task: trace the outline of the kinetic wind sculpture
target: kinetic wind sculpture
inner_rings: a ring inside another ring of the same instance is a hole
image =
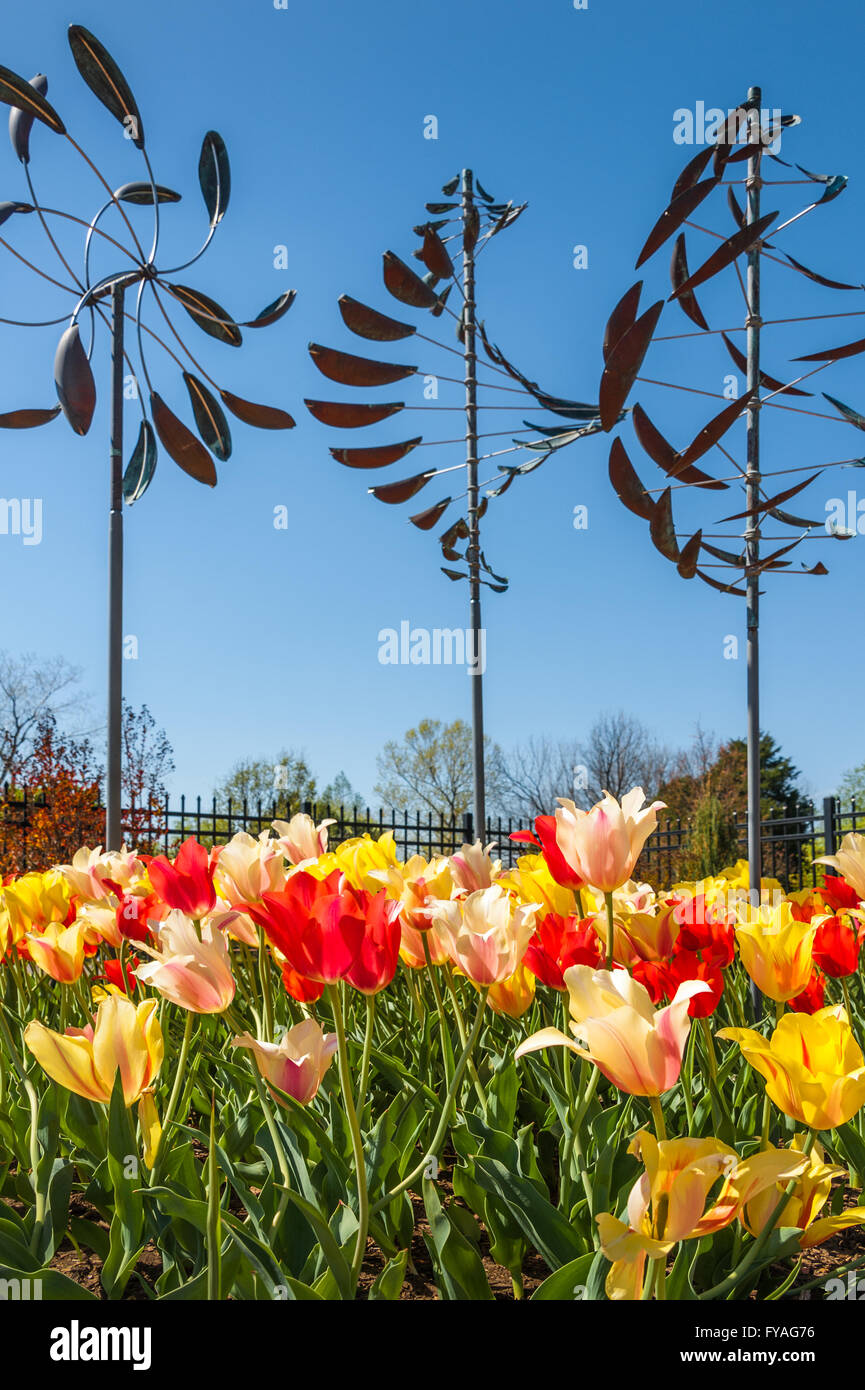
[[[383,277],[386,290],[403,305],[428,312],[434,320],[446,314],[456,321],[460,349],[451,346],[344,294],[338,304],[345,325],[357,336],[383,344],[411,338],[463,359],[464,377],[449,377],[432,367],[369,359],[310,343],[311,357],[324,376],[342,385],[369,389],[420,376],[464,387],[464,404],[414,404],[404,401],[366,403],[306,400],[307,409],[322,423],[345,430],[371,426],[404,411],[460,412],[465,419],[466,462],[442,467],[430,466],[408,478],[376,484],[367,489],[378,501],[400,505],[413,499],[432,479],[465,471],[465,489],[441,498],[407,519],[420,531],[434,530],[450,508],[465,505],[438,538],[446,565],[440,569],[451,581],[469,581],[472,658],[473,806],[477,833],[483,837],[485,825],[484,758],[480,591],[483,584],[497,593],[505,592],[509,582],[491,568],[481,547],[480,524],[491,499],[503,495],[517,478],[535,470],[556,450],[600,430],[598,405],[551,396],[516,368],[488,338],[483,322],[478,320],[475,296],[475,264],[485,245],[515,222],[528,205],[496,202],[467,169],[441,188],[446,200],[426,203],[431,219],[413,227],[423,244],[412,253],[426,270],[420,275],[389,250],[383,254]],[[414,450],[459,444],[463,438],[427,440],[420,435],[371,447],[334,446],[330,452],[339,463],[354,469],[381,469],[401,461]],[[529,403],[478,402],[479,389],[525,397],[568,424],[535,424],[523,419],[521,427],[479,432],[478,412],[527,412]],[[479,453],[479,440],[510,437],[509,446]],[[526,451],[530,457],[519,463],[503,462],[505,456]],[[490,362],[478,368],[478,337]],[[488,462],[491,476],[479,482],[479,464]],[[462,269],[455,264],[448,243],[455,243]],[[479,370],[508,381],[480,379]],[[448,302],[453,290],[457,313]]]
[[[865,466],[863,457],[760,471],[760,415],[765,408],[865,427],[865,416],[824,392],[837,416],[787,401],[813,395],[799,384],[840,360],[865,351],[865,339],[798,355],[793,361],[810,364],[786,382],[768,374],[762,367],[762,331],[785,325],[862,315],[865,311],[790,316],[786,298],[779,318],[761,317],[761,266],[766,260],[831,291],[861,292],[865,286],[835,280],[808,268],[776,244],[784,229],[844,191],[847,176],[814,174],[768,150],[784,129],[799,123],[799,116],[779,116],[773,125],[762,125],[760,89],[755,87],[719,128],[718,138],[690,160],[674,185],[670,203],[654,226],[635,264],[638,269],[675,235],[670,269],[673,300],[696,327],[697,332],[656,334],[664,298],[639,314],[642,280],[631,287],[617,304],[607,324],[603,347],[605,362],[599,393],[603,430],[612,431],[635,382],[723,398],[722,394],[640,375],[650,343],[720,336],[735,368],[746,375],[746,393],[723,407],[685,447],[679,449],[660,432],[640,403],[629,411],[638,444],[670,480],[665,487],[644,487],[619,436],[613,440],[609,463],[610,478],[623,505],[648,523],[652,542],[685,580],[697,577],[715,589],[747,600],[748,773],[748,853],[752,899],[758,898],[761,873],[759,726],[759,584],[766,575],[827,574],[823,562],[793,568],[790,553],[818,529],[835,539],[848,539],[856,533],[792,514],[781,508],[835,466]],[[716,508],[728,514],[689,533],[675,529],[673,491],[718,492],[735,484],[745,489],[745,504]],[[727,267],[734,267],[745,306],[744,324],[711,328],[694,292]],[[776,186],[808,184],[821,195],[791,216],[761,211],[761,189]],[[731,236],[694,221],[695,210],[722,188],[736,227]],[[719,243],[695,271],[691,271],[683,226]],[[744,413],[747,423],[745,463],[724,437]],[[707,474],[696,464],[714,449],[727,461],[722,477]],[[792,531],[766,537],[760,527],[768,517]],[[800,177],[764,178],[765,161]],[[789,485],[775,481],[799,473],[809,476]],[[732,338],[745,332],[744,354]],[[761,542],[784,543],[761,554]],[[773,363],[782,350],[772,336]],[[745,207],[738,201],[737,186],[745,193]],[[740,522],[730,533],[716,528]],[[748,260],[744,279],[738,262]],[[747,176],[738,173],[747,159]]]
[[[20,409],[0,415],[0,428],[21,429],[46,425],[62,412],[77,435],[88,433],[96,406],[96,385],[92,366],[98,320],[110,329],[111,341],[111,409],[109,559],[109,646],[106,847],[120,848],[122,653],[123,507],[140,499],[150,485],[157,462],[157,438],[168,455],[195,480],[215,487],[217,478],[214,460],[227,461],[233,447],[224,408],[244,423],[266,429],[290,429],[295,422],[285,411],[245,400],[220,387],[190,352],[171,319],[160,292],[182,307],[199,328],[222,343],[239,348],[242,328],[264,328],[278,321],[291,306],[296,292],[284,293],[251,321],[238,323],[211,297],[170,278],[196,263],[205,254],[228,207],[231,171],[224,142],[213,130],[204,136],[198,170],[199,183],[210,221],[203,245],[190,259],[169,268],[157,266],[161,205],[180,202],[181,194],[156,183],[145,145],[144,127],[137,103],[120,69],[101,43],[81,25],[71,25],[67,34],[73,58],[88,87],[123,127],[123,136],[142,153],[147,178],[113,189],[46,99],[47,79],[41,73],[29,81],[0,66],[0,100],[12,107],[9,124],[12,147],[24,170],[30,201],[0,203],[0,224],[34,213],[64,276],[49,275],[0,236],[0,245],[20,263],[75,300],[71,313],[35,322],[0,317],[0,323],[37,329],[67,323],[56,351],[54,370],[59,405],[43,409]],[[30,141],[35,122],[66,139],[106,191],[105,200],[89,221],[40,203],[32,178]],[[161,347],[182,371],[199,437],[169,408],[153,386],[144,349],[145,337]],[[124,345],[124,319],[134,321],[138,359],[149,397],[149,413],[140,389],[137,393],[142,416],[137,441],[125,471],[123,467],[124,365],[137,383],[140,378]],[[77,268],[61,248],[50,226],[55,218],[79,226],[85,233]],[[137,206],[153,208],[153,235],[149,254],[145,251],[125,208]],[[183,358],[143,320],[143,311],[151,298]],[[92,260],[96,245],[125,260],[94,280]],[[116,229],[128,245],[100,226],[107,213],[118,214],[122,225]],[[134,315],[125,311],[125,293],[137,285]],[[89,318],[89,342],[83,344],[79,320]]]

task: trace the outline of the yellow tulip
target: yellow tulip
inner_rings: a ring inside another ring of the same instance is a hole
[[[5,887],[3,895],[5,908],[8,914],[12,940],[13,945],[29,931],[39,931],[51,924],[64,922],[69,914],[72,899],[69,888],[62,874],[57,870],[50,870],[43,873],[28,873]]]
[[[736,928],[736,936],[742,961],[750,977],[764,995],[778,1002],[786,1002],[802,992],[811,978],[813,967],[812,953],[813,941],[818,925],[816,921],[798,921],[793,915],[790,903],[785,901],[772,908],[754,908],[745,904],[740,910],[740,921]]]
[[[378,892],[381,885],[373,876],[374,871],[383,871],[399,863],[393,832],[388,831],[375,840],[368,834],[342,842],[334,852],[322,857],[332,861],[328,873],[335,867],[344,874],[352,887],[372,892]]]
[[[796,1185],[778,1220],[778,1226],[801,1229],[800,1247],[804,1249],[820,1244],[839,1231],[865,1222],[865,1206],[848,1208],[837,1214],[817,1219],[830,1195],[832,1180],[845,1176],[846,1169],[825,1164],[823,1147],[815,1140],[809,1158],[809,1166],[796,1178]],[[755,1236],[764,1228],[785,1188],[785,1183],[779,1183],[772,1189],[766,1189],[747,1203],[741,1215],[742,1224]],[[807,1141],[807,1134],[796,1134],[788,1150],[771,1152],[802,1153]]]
[[[449,900],[453,889],[450,862],[446,856],[437,856],[428,861],[422,855],[413,855],[405,864],[395,863],[381,869],[372,869],[369,874],[375,892],[381,886],[385,886],[389,898],[400,901],[402,905],[401,919],[402,925],[417,932],[429,930],[431,923],[431,914],[436,900]]]
[[[24,1043],[51,1079],[79,1096],[101,1103],[109,1103],[117,1071],[121,1073],[125,1104],[131,1106],[150,1085],[160,1070],[164,1051],[162,1034],[156,1013],[157,1001],[151,998],[136,1006],[126,998],[112,994],[100,1002],[94,1025],[83,1029],[68,1029],[65,1034],[56,1033],[37,1021],[30,1021],[24,1032]]]
[[[494,1012],[505,1015],[513,1019],[519,1018],[528,1011],[534,1001],[536,978],[522,961],[512,975],[501,981],[494,983],[489,989],[488,1002]]]
[[[741,1161],[735,1151],[714,1138],[658,1140],[650,1133],[642,1130],[632,1141],[628,1151],[643,1161],[645,1172],[632,1187],[627,1204],[627,1223],[606,1212],[596,1216],[603,1255],[613,1263],[606,1280],[606,1295],[614,1300],[641,1298],[646,1260],[665,1258],[679,1242],[709,1235],[733,1222],[747,1200],[806,1169],[808,1161],[803,1155],[777,1151],[760,1153]],[[721,1176],[725,1181],[711,1210],[705,1211],[709,1191]]]
[[[855,1039],[845,1009],[839,1005],[820,1010],[812,1015],[789,1012],[781,1018],[770,1039],[749,1028],[720,1029],[718,1036],[737,1042],[750,1065],[766,1078],[767,1094],[777,1107],[798,1122],[816,1130],[829,1130],[845,1123],[865,1104],[865,1059]]]
[[[576,909],[575,898],[572,890],[562,886],[555,881],[542,854],[521,856],[515,866],[495,880],[522,903],[540,904],[539,917],[551,914],[566,917],[573,915]]]
[[[83,922],[77,921],[65,928],[56,923],[46,926],[42,936],[31,934],[24,938],[30,958],[44,972],[60,983],[72,983],[80,977],[83,969],[86,927]]]

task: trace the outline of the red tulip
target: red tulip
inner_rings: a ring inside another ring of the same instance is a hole
[[[676,947],[682,950],[700,953],[703,959],[707,957],[723,969],[731,965],[735,955],[735,938],[734,921],[718,909],[706,904],[704,896],[700,894],[679,902],[674,911],[675,920],[681,925]]]
[[[321,998],[325,987],[323,983],[305,978],[292,969],[288,963],[284,962],[282,966],[282,981],[287,993],[298,1002],[306,1004],[314,1002]]]
[[[125,993],[129,993],[136,988],[138,983],[132,968],[140,964],[138,957],[132,957],[131,961],[127,964],[125,974],[130,989],[126,990],[120,959],[116,958],[107,959],[103,962],[104,968],[101,978],[105,978],[109,983]]]
[[[165,856],[157,856],[148,863],[148,874],[155,893],[169,908],[181,910],[188,917],[199,918],[212,911],[216,903],[216,895],[213,880],[216,856],[193,838],[189,838],[180,847],[172,864]]]
[[[814,964],[831,978],[839,978],[851,975],[857,971],[863,929],[854,930],[848,922],[838,915],[823,920],[817,928],[812,951]]]
[[[345,977],[360,952],[366,925],[352,895],[339,892],[344,877],[336,870],[323,881],[304,871],[291,875],[282,891],[263,894],[261,904],[248,904],[248,912],[264,930],[268,939],[283,955],[292,969],[306,979],[329,984]]]
[[[575,869],[570,866],[558,845],[556,837],[556,815],[548,815],[535,817],[535,836],[529,831],[513,832],[510,837],[514,841],[532,844],[540,848],[552,877],[559,885],[577,891],[586,886],[586,882]]]
[[[166,915],[166,909],[154,893],[143,897],[132,893],[121,893],[116,913],[117,928],[121,937],[142,942],[150,939],[152,933],[148,923],[150,919],[160,919]]]
[[[839,909],[857,907],[860,900],[856,890],[852,887],[842,878],[826,873],[824,877],[824,882],[820,890],[823,898],[830,910],[837,912]]]
[[[679,948],[678,943],[668,967],[669,980],[668,997],[672,999],[681,983],[690,980],[701,980],[707,984],[710,992],[697,994],[690,1000],[688,1012],[691,1018],[705,1018],[714,1013],[724,991],[724,980],[721,967],[710,955],[701,959],[697,953]]]
[[[524,959],[525,964],[542,983],[559,991],[565,991],[564,971],[574,964],[585,964],[598,968],[602,959],[601,943],[588,918],[581,922],[574,915],[566,918],[554,913],[550,913],[538,921],[536,931],[529,944]]]
[[[798,995],[788,1000],[787,1005],[790,1011],[813,1014],[824,1008],[825,982],[825,977],[815,970],[812,975],[806,988]]]
[[[402,932],[400,917],[402,905],[398,899],[389,899],[385,890],[373,894],[364,891],[351,890],[366,925],[359,954],[345,976],[348,983],[366,995],[376,994],[390,983],[394,977],[398,963]]]

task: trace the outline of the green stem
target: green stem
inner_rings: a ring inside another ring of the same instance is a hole
[[[657,1138],[659,1142],[667,1139],[667,1135],[661,1102],[659,1096],[651,1095],[649,1099]]]
[[[208,1169],[206,1241],[207,1253],[207,1301],[221,1301],[221,1216],[219,1172],[216,1153],[215,1124],[215,1095],[211,1097],[210,1133],[208,1157]]]
[[[606,906],[608,929],[608,936],[606,962],[605,967],[608,972],[612,969],[613,961],[614,931],[613,892],[607,892],[604,894]]]
[[[651,1298],[651,1293],[654,1288],[657,1301],[664,1301],[666,1297],[666,1256],[662,1255],[651,1261],[650,1268],[646,1283],[649,1291],[647,1297]],[[649,1098],[656,1135],[659,1143],[667,1140],[667,1134],[660,1097],[653,1095]],[[663,1233],[666,1225],[669,1197],[664,1193],[660,1200],[659,1209],[655,1216],[655,1222],[658,1238],[663,1240]]]
[[[450,966],[446,966],[444,971],[447,988],[453,1005],[461,1046],[465,1049],[467,1038],[467,1033],[463,1013],[454,984],[453,974]],[[486,1095],[475,1066],[473,1058],[469,1055],[467,1065],[485,1120],[488,1114],[488,1105]]]
[[[31,1246],[34,1250],[44,1221],[46,1209],[45,1195],[40,1189],[38,1178],[38,1168],[40,1157],[40,1149],[38,1133],[39,1096],[25,1069],[16,1049],[2,1006],[0,1008],[0,1028],[14,1068],[27,1095],[30,1107],[29,1147],[31,1171],[31,1180],[35,1201],[35,1219]]]
[[[373,1205],[370,1214],[374,1216],[414,1183],[424,1171],[431,1157],[437,1157],[448,1127],[453,1106],[466,1069],[467,1062],[480,1034],[488,992],[486,986],[481,992],[475,1019],[464,1049],[456,1064],[454,1075],[443,1105],[442,1113],[434,1136],[419,1164],[399,1183]]]
[[[375,994],[366,995],[366,1017],[364,1041],[361,1066],[361,1070],[356,1105],[357,1112],[362,1118],[366,1099],[373,1033],[375,1014]]]
[[[717,1063],[711,1029],[708,1018],[700,1018],[699,1021],[701,1032],[707,1052],[709,1072],[713,1081],[717,1083]]]
[[[263,1006],[263,1024],[264,1040],[270,1043],[273,1039],[274,1026],[273,1005],[270,972],[270,958],[267,950],[266,941],[263,929],[259,927],[259,939],[258,968],[261,987]]]
[[[426,933],[422,933],[422,941],[427,967],[426,975],[433,992],[437,1010],[443,1061],[445,1072],[446,1084],[449,1085],[452,1079],[454,1063],[452,1047],[446,1029],[445,1012],[441,993],[431,958]]]
[[[175,1072],[174,1081],[167,1108],[163,1117],[161,1138],[150,1175],[150,1186],[156,1186],[163,1167],[167,1132],[172,1121],[182,1092],[184,1076],[188,1059],[190,1044],[196,1016],[187,1009],[185,1020],[183,1038]]]
[[[329,985],[327,991],[332,1006],[338,1043],[338,1060],[342,1099],[351,1137],[356,1176],[358,1204],[358,1230],[351,1270],[352,1288],[356,1289],[365,1252],[370,1211],[365,1160],[361,1132],[352,1092],[346,1036],[338,985]],[[365,1095],[360,1095],[360,1105],[364,1105]]]

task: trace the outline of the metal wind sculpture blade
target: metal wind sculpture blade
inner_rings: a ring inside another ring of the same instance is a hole
[[[762,366],[762,331],[814,319],[847,317],[844,313],[790,317],[786,303],[778,319],[761,317],[761,267],[764,260],[834,291],[862,291],[865,286],[829,278],[803,265],[778,245],[784,229],[839,195],[847,184],[846,175],[820,175],[784,160],[770,148],[800,117],[774,114],[768,126],[763,121],[761,89],[755,87],[718,128],[716,140],[691,159],[679,176],[668,205],[649,234],[635,265],[639,268],[675,237],[669,271],[672,291],[668,296],[695,326],[696,332],[657,334],[665,299],[658,299],[640,314],[643,281],[634,284],[616,305],[607,325],[600,393],[602,427],[610,432],[635,383],[691,391],[724,402],[722,394],[641,375],[651,343],[720,337],[735,368],[746,375],[746,393],[719,409],[683,448],[667,440],[640,403],[630,413],[637,444],[667,478],[664,487],[645,487],[620,436],[613,439],[609,462],[610,479],[622,504],[649,524],[650,540],[684,579],[698,578],[714,589],[746,600],[748,709],[748,853],[752,900],[758,901],[761,874],[759,724],[759,584],[765,577],[795,574],[823,575],[828,572],[822,561],[795,567],[789,555],[819,528],[825,538],[848,539],[855,533],[783,511],[782,505],[805,490],[833,466],[865,466],[863,457],[760,472],[760,419],[766,408],[848,423],[865,430],[865,417],[824,392],[838,416],[790,401],[814,396],[799,384],[842,358],[865,351],[865,339],[794,357],[792,361],[818,365],[792,372],[788,381],[769,374]],[[689,533],[676,530],[673,491],[718,492],[736,484],[744,489],[744,508],[734,503],[711,508],[728,514]],[[733,268],[746,307],[741,327],[711,327],[695,292],[727,268]],[[761,210],[761,189],[773,186],[773,205],[787,186],[806,184],[820,194],[791,216]],[[704,224],[712,195],[722,190],[736,230],[715,231]],[[693,272],[684,228],[718,243]],[[716,450],[729,466],[720,477],[695,465]],[[737,459],[731,433],[741,418],[746,420],[745,463]],[[767,537],[760,528],[767,518],[793,531]],[[791,175],[770,179],[763,176],[767,159]],[[808,473],[801,481],[778,487],[774,479]],[[746,333],[745,353],[733,342],[734,333]],[[765,554],[760,545],[768,540],[785,542]],[[717,526],[742,523],[731,532],[717,531]],[[773,336],[773,365],[782,352]],[[743,188],[745,206],[736,197],[737,186]],[[747,175],[738,174],[747,159]],[[699,206],[700,222],[692,220]]]
[[[436,319],[448,314],[456,322],[457,349],[400,320],[343,294],[338,304],[342,318],[350,332],[373,343],[390,344],[412,339],[463,359],[464,378],[448,377],[426,366],[355,355],[310,343],[311,358],[325,377],[342,385],[366,389],[389,386],[417,376],[464,387],[464,405],[413,405],[404,400],[358,404],[342,401],[306,400],[306,405],[316,419],[329,426],[351,430],[377,424],[403,412],[423,410],[464,413],[466,462],[454,465],[426,467],[410,476],[368,486],[368,492],[381,502],[397,506],[411,501],[435,479],[465,471],[465,483],[407,518],[422,532],[436,529],[450,509],[459,510],[438,538],[445,564],[440,569],[452,581],[468,580],[470,599],[470,626],[474,663],[472,675],[474,813],[478,835],[485,834],[482,674],[478,659],[481,628],[480,591],[483,584],[498,594],[507,591],[508,580],[494,571],[481,548],[480,523],[492,499],[504,495],[518,478],[531,472],[561,448],[600,430],[599,406],[552,396],[516,368],[490,339],[476,312],[475,264],[484,247],[501,232],[512,226],[528,205],[496,202],[467,169],[442,187],[446,201],[426,203],[429,219],[413,228],[422,243],[412,254],[424,268],[420,274],[389,250],[383,254],[383,278],[386,291],[401,304]],[[330,452],[339,463],[354,470],[376,470],[398,463],[417,450],[459,444],[461,439],[426,440],[421,434],[370,447],[336,446]],[[478,411],[509,411],[524,415],[530,404],[478,402],[478,390],[502,392],[528,400],[568,424],[538,425],[523,419],[519,428],[478,432]],[[478,441],[509,436],[508,446],[479,454]],[[494,379],[480,380],[477,347],[479,337],[488,362],[481,366]],[[479,482],[479,464],[489,461],[491,477]],[[529,454],[522,462],[503,462],[505,455]],[[461,257],[461,269],[453,262],[451,242]],[[453,290],[458,313],[448,302]]]
[[[173,279],[203,258],[228,207],[231,183],[229,160],[222,138],[213,130],[204,135],[197,176],[210,223],[201,249],[182,263],[166,269],[157,264],[162,207],[179,202],[182,195],[156,182],[147,151],[141,113],[125,77],[99,40],[81,25],[71,25],[67,36],[75,64],[89,89],[121,125],[123,137],[141,153],[146,178],[113,187],[69,132],[47,97],[48,79],[41,73],[29,81],[0,65],[0,101],[10,106],[9,132],[13,150],[23,168],[29,200],[0,203],[0,226],[33,213],[60,268],[54,276],[33,263],[0,235],[0,245],[22,264],[73,299],[73,307],[56,318],[34,322],[0,317],[0,324],[37,328],[66,324],[55,353],[54,372],[58,406],[18,409],[0,415],[0,429],[34,428],[48,423],[62,413],[75,433],[82,436],[90,430],[97,398],[93,361],[97,321],[109,328],[111,345],[111,407],[109,561],[109,643],[106,847],[119,849],[121,764],[123,505],[138,502],[153,481],[159,444],[179,467],[200,483],[216,486],[215,460],[226,462],[233,449],[225,410],[248,425],[270,430],[292,428],[295,422],[286,411],[239,398],[212,378],[191,353],[172,320],[166,302],[180,306],[198,328],[225,345],[240,347],[243,329],[264,328],[279,321],[292,305],[296,292],[283,294],[251,320],[238,323],[213,297]],[[105,199],[90,220],[41,204],[35,189],[31,164],[31,138],[43,128],[66,140],[103,187]],[[144,337],[164,350],[179,370],[188,393],[195,431],[173,412],[155,389],[144,349]],[[142,416],[137,441],[123,469],[123,408],[125,371],[134,379]],[[51,228],[58,218],[83,230],[83,243],[77,264],[68,259]],[[144,250],[126,208],[152,208],[152,242],[148,253]],[[148,403],[138,386],[139,374],[123,341],[126,318],[134,324],[139,365],[147,389]],[[152,299],[174,342],[174,348],[144,321],[143,310]],[[94,278],[93,257],[96,246],[123,260],[108,273]],[[100,226],[108,213],[120,216],[116,237]],[[126,292],[136,288],[134,314],[125,311]],[[82,318],[90,324],[86,347],[81,334]]]

